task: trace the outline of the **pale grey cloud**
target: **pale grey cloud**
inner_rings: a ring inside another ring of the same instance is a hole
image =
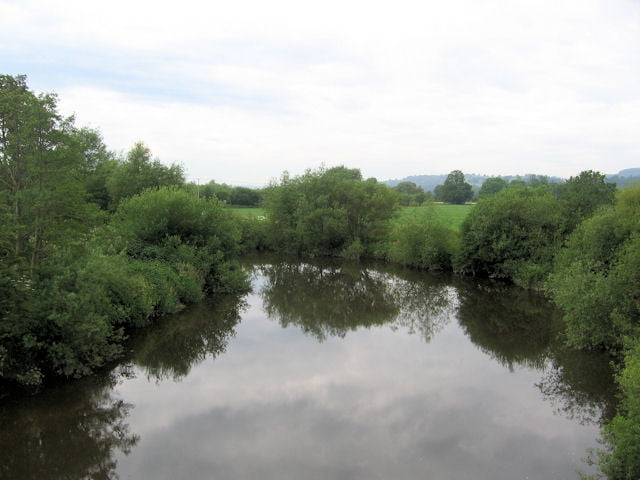
[[[164,162],[183,162],[191,177],[260,185],[286,169],[297,174],[306,168],[341,163],[361,168],[366,176],[385,178],[424,173],[444,173],[454,168],[483,173],[543,173],[567,176],[588,168],[609,172],[638,165],[640,156],[640,3],[630,0],[488,1],[416,2],[324,2],[311,5],[296,1],[184,2],[95,2],[33,0],[21,2],[0,2],[0,59],[7,73],[27,73],[34,89],[58,91],[64,112],[76,112],[79,122],[99,127],[110,147],[121,151],[142,138]]]

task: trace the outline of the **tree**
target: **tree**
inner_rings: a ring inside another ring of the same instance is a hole
[[[491,177],[486,180],[482,185],[479,192],[478,197],[480,199],[490,195],[496,194],[502,190],[507,187],[507,182],[503,178],[497,177]]]
[[[260,193],[253,189],[245,187],[236,187],[232,189],[230,198],[230,202],[232,205],[245,206],[258,206],[260,202],[261,198]]]
[[[640,187],[623,189],[615,206],[604,207],[595,214],[579,224],[569,237],[564,248],[557,255],[552,273],[546,287],[552,293],[555,303],[563,310],[569,343],[582,348],[619,348],[625,336],[637,336],[640,332],[640,272]]]
[[[583,220],[587,218],[595,212],[600,206],[613,204],[615,200],[615,184],[606,182],[606,176],[600,173],[589,170],[581,172],[577,177],[572,177],[559,187],[558,193],[558,197],[563,209],[563,213],[566,219],[567,228],[570,232]]]
[[[465,181],[464,174],[459,170],[454,170],[449,175],[440,189],[437,188],[436,197],[443,202],[457,204],[463,204],[473,198],[473,189],[471,185]]]
[[[525,287],[534,286],[540,282],[551,268],[551,262],[562,237],[562,218],[559,204],[547,189],[516,188],[507,188],[500,192],[480,200],[461,225],[461,250],[456,262],[457,269],[465,273],[486,275],[497,278],[509,279]]]
[[[4,204],[0,208],[13,238],[10,244],[5,243],[6,250],[1,254],[12,262],[17,262],[28,266],[31,278],[35,278],[42,260],[59,246],[69,246],[79,242],[82,233],[91,228],[93,211],[85,201],[84,187],[80,178],[81,156],[74,139],[73,118],[62,118],[57,111],[57,97],[53,94],[34,94],[27,88],[25,76],[0,75],[0,200]]]
[[[112,176],[117,166],[117,159],[113,152],[108,151],[99,132],[97,130],[86,128],[81,128],[74,131],[72,137],[81,159],[79,171],[86,191],[88,195],[87,199],[91,202],[97,204],[101,209],[105,210],[109,207],[110,199],[107,184],[108,179]]]
[[[415,205],[420,205],[424,203],[427,198],[427,194],[424,192],[423,188],[410,181],[399,182],[401,183],[392,188],[399,194],[400,204],[404,206]]]
[[[167,186],[178,186],[184,184],[184,174],[183,169],[180,165],[174,164],[166,166],[156,159],[152,159],[151,150],[141,142],[137,142],[128,153],[126,159],[118,163],[113,173],[106,184],[110,199],[110,208],[114,210],[123,199],[132,197],[146,189]]]
[[[302,176],[291,178],[285,173],[279,183],[273,184],[265,190],[264,206],[270,219],[272,243],[282,249],[311,254],[342,255],[358,257],[371,251],[374,243],[384,237],[389,227],[388,221],[394,213],[397,206],[397,195],[386,186],[378,183],[373,179],[363,180],[359,170],[341,166],[329,169],[309,170]]]

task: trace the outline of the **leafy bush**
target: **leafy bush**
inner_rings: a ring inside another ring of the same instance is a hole
[[[461,231],[461,248],[456,260],[456,269],[465,273],[486,275],[497,278],[509,279],[524,287],[535,287],[541,282],[551,267],[553,257],[562,237],[562,220],[559,204],[547,189],[538,189],[511,187],[490,196],[481,199],[462,224]]]
[[[397,194],[374,179],[362,180],[359,170],[336,167],[314,171],[308,171],[300,177],[290,178],[286,173],[279,183],[270,186],[265,192],[264,208],[270,221],[267,241],[272,248],[297,253],[305,253],[315,255],[344,255],[355,257],[371,254],[375,243],[386,236],[389,226],[389,221],[397,207]]]
[[[158,190],[148,190],[123,202],[115,215],[113,225],[130,238],[125,253],[134,258],[147,261],[154,260],[170,263],[175,268],[181,267],[184,271],[190,270],[194,278],[203,278],[206,289],[221,291],[246,287],[229,262],[232,255],[240,250],[241,232],[237,222],[221,201],[214,198],[207,200],[198,198],[184,191],[170,188],[162,188]]]
[[[59,249],[56,255],[49,258],[35,284],[15,269],[0,267],[0,377],[24,383],[38,383],[49,373],[67,376],[85,375],[121,354],[121,343],[126,329],[148,325],[154,317],[178,311],[186,304],[202,300],[204,288],[221,292],[237,291],[247,288],[246,277],[231,261],[231,254],[238,250],[240,234],[236,224],[220,202],[200,200],[184,192],[171,189],[160,189],[146,192],[123,202],[110,227],[98,232],[85,249]]]
[[[417,268],[435,270],[452,268],[452,259],[458,248],[458,235],[456,231],[443,224],[442,220],[436,216],[431,209],[423,208],[420,212],[394,228],[390,235],[388,256],[392,261]]]
[[[625,336],[637,336],[640,328],[640,272],[640,186],[621,192],[617,205],[602,210],[592,217],[582,222],[570,236],[565,247],[558,253],[553,270],[547,283],[547,289],[553,296],[555,302],[564,312],[564,317],[567,327],[567,336],[570,343],[582,348],[604,347],[609,348],[619,348]]]
[[[266,217],[251,217],[237,216],[236,221],[239,227],[241,233],[240,246],[243,251],[248,251],[263,250],[268,248],[268,223]]]
[[[608,448],[596,452],[591,456],[591,461],[598,464],[599,469],[609,480],[634,480],[640,478],[640,342],[636,341],[635,347],[626,355],[625,367],[618,379],[622,394],[622,401],[618,413],[612,421],[602,429],[602,437]]]

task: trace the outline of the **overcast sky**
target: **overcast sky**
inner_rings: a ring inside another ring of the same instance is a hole
[[[607,173],[640,166],[640,0],[527,0],[320,1],[142,1],[0,0],[0,73],[26,74],[32,90],[58,92],[61,112],[76,115],[77,124],[99,128],[109,149],[126,152],[138,139],[146,143],[162,162],[183,164],[190,179],[259,186],[287,171],[297,175],[306,169],[343,164],[382,180],[418,174],[438,174],[460,169],[468,173],[495,174],[537,173],[569,177],[589,168]]]

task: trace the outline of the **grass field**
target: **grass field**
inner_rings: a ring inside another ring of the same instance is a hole
[[[263,208],[249,207],[229,207],[229,209],[239,216],[248,217],[252,217],[265,216],[265,212]]]
[[[415,216],[424,215],[426,209],[433,209],[433,212],[442,219],[444,223],[449,225],[455,229],[459,229],[461,224],[474,206],[475,205],[463,205],[441,204],[433,204],[429,206],[407,207],[401,207],[399,217],[393,222],[398,224]]]
[[[414,216],[423,214],[427,208],[432,208],[435,214],[441,217],[444,222],[456,229],[458,229],[463,221],[472,209],[474,205],[461,205],[439,204],[434,204],[429,207],[401,207],[399,215],[394,221],[394,223],[401,223]],[[265,212],[263,208],[240,207],[229,207],[236,215],[247,217],[252,217],[265,216]]]

